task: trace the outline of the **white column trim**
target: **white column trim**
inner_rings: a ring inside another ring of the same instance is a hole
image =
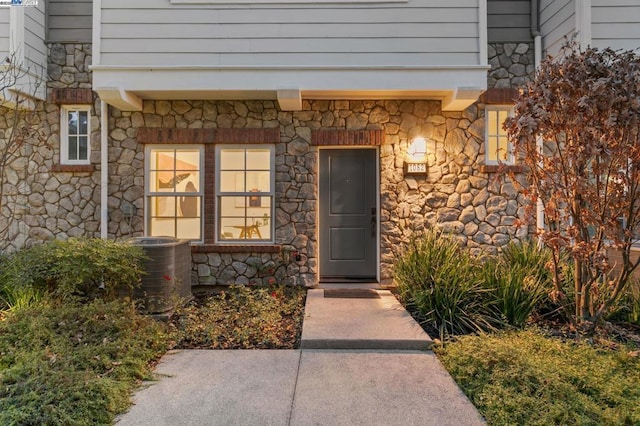
[[[479,45],[479,60],[478,65],[484,66],[488,65],[488,20],[487,16],[488,12],[487,7],[487,0],[478,0],[478,19],[479,35],[478,39]]]
[[[9,17],[10,25],[10,41],[9,56],[12,61],[12,65],[22,67],[25,59],[25,40],[24,13],[25,9],[22,7],[14,7],[9,7],[10,19]]]
[[[101,180],[100,189],[100,227],[101,239],[108,239],[108,155],[108,105],[104,100],[100,100],[100,123],[101,137],[100,142],[101,158],[100,162],[101,166],[101,171],[100,176]]]
[[[92,29],[92,65],[96,66],[101,64],[101,20],[102,0],[93,0],[93,6]]]
[[[577,33],[577,40],[580,45],[580,49],[585,49],[590,46],[592,42],[591,26],[591,18],[592,20],[591,12],[592,0],[575,0],[575,18],[576,20],[575,25]]]

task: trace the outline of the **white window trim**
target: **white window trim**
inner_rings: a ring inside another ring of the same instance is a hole
[[[217,144],[215,148],[215,182],[215,195],[216,199],[215,206],[215,240],[217,244],[233,245],[244,244],[258,245],[263,244],[267,245],[274,244],[275,240],[275,144]],[[224,192],[220,191],[220,161],[218,161],[221,149],[264,149],[267,148],[270,150],[270,191],[260,195],[271,197],[270,232],[271,238],[262,240],[242,239],[224,239],[220,238],[220,234],[221,230],[220,225],[220,216],[219,197],[224,196],[246,196],[246,192],[239,193],[231,192]]]
[[[67,165],[87,165],[91,163],[91,105],[62,105],[60,108],[60,164]],[[68,144],[69,140],[67,114],[71,111],[86,111],[88,119],[87,126],[87,159],[79,160],[73,160],[69,159],[69,155]]]
[[[498,111],[507,111],[507,116],[512,117],[514,113],[513,105],[487,105],[485,108],[485,136],[484,145],[485,153],[484,157],[485,161],[485,165],[497,165],[501,164],[510,165],[515,165],[515,155],[514,155],[512,143],[508,140],[508,155],[506,160],[502,161],[489,159],[489,148],[488,150],[489,142],[489,112]],[[501,126],[500,122],[498,125]]]
[[[157,196],[177,196],[176,193],[160,192],[150,192],[150,154],[153,149],[162,149],[169,150],[184,149],[199,150],[200,154],[199,163],[199,188],[197,193],[189,193],[192,195],[196,195],[201,198],[200,209],[200,239],[196,240],[188,240],[193,243],[200,244],[204,241],[204,174],[204,146],[195,144],[150,144],[145,146],[144,175],[145,179],[144,190],[144,210],[145,214],[144,227],[144,234],[149,237],[151,216],[150,215],[151,210],[149,204],[150,197]]]

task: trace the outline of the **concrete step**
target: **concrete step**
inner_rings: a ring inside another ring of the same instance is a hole
[[[305,310],[301,343],[302,349],[363,349],[396,350],[429,350],[433,341],[388,290],[375,290],[381,298],[324,298],[324,289],[313,289],[308,292]]]

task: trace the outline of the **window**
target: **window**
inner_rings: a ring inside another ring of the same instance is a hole
[[[241,146],[216,146],[216,153],[217,235],[217,242],[235,242],[247,240],[269,242],[273,241],[273,215],[275,179],[274,166],[275,151],[273,145],[245,145]]]
[[[202,241],[202,201],[203,197],[202,170],[203,151],[201,147],[187,145],[178,147],[162,146],[146,146],[146,191],[147,235],[154,236],[170,236],[182,239]]]
[[[512,147],[508,140],[506,130],[502,129],[505,121],[512,113],[512,106],[488,106],[486,110],[486,117],[485,158],[485,164],[490,165],[495,165],[501,163],[510,165],[514,164],[514,157]]]
[[[90,106],[63,106],[61,109],[61,139],[61,164],[77,165],[82,164],[90,164],[90,134],[91,130],[90,121]]]

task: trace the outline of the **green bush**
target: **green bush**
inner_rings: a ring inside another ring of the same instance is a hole
[[[412,310],[417,312],[426,324],[438,330],[441,336],[492,330],[507,325],[521,328],[533,313],[543,304],[551,286],[551,274],[548,268],[550,253],[545,249],[539,249],[533,241],[507,245],[499,255],[474,259],[467,250],[461,248],[453,237],[433,231],[427,231],[424,235],[416,236],[403,248],[394,265],[394,274],[401,300]]]
[[[640,359],[626,348],[616,351],[593,348],[586,343],[566,342],[545,336],[536,330],[521,331],[478,336],[463,336],[434,350],[453,377],[490,425],[640,425]]]
[[[539,249],[533,240],[520,243],[511,243],[504,247],[501,253],[497,256],[489,258],[483,263],[481,273],[484,285],[493,293],[495,307],[501,314],[504,321],[508,324],[515,327],[522,327],[533,313],[545,299],[551,286],[551,274],[546,264],[550,259],[550,252],[545,249]]]
[[[490,292],[482,283],[477,265],[467,251],[461,249],[458,243],[453,237],[434,231],[427,231],[423,235],[414,237],[402,250],[394,265],[394,275],[401,300],[418,311],[428,325],[437,329],[441,336],[491,330],[499,323],[499,315],[493,310]]]
[[[493,258],[485,262],[482,268],[483,283],[493,297],[493,303],[496,309],[501,315],[504,323],[518,328],[524,326],[531,315],[540,305],[547,292],[544,283],[539,276],[532,274],[524,267],[517,265],[509,265],[497,259]]]
[[[85,303],[43,302],[7,314],[0,324],[0,425],[112,425],[115,414],[125,411],[130,404],[129,396],[139,381],[151,377],[152,363],[167,349],[167,333],[164,325],[137,313],[132,303],[119,300],[109,302],[99,299]]]
[[[520,267],[525,269],[526,273],[538,277],[545,283],[551,283],[552,279],[552,275],[549,263],[553,259],[549,249],[545,247],[539,247],[537,241],[530,239],[526,240],[518,243],[513,242],[503,247],[499,256],[504,263],[512,267]]]
[[[22,250],[3,259],[0,265],[0,284],[3,296],[43,291],[62,298],[74,297],[91,298],[98,296],[112,298],[120,292],[131,289],[138,284],[142,271],[140,262],[143,256],[141,249],[128,244],[99,239],[71,239],[64,241],[53,241]]]

